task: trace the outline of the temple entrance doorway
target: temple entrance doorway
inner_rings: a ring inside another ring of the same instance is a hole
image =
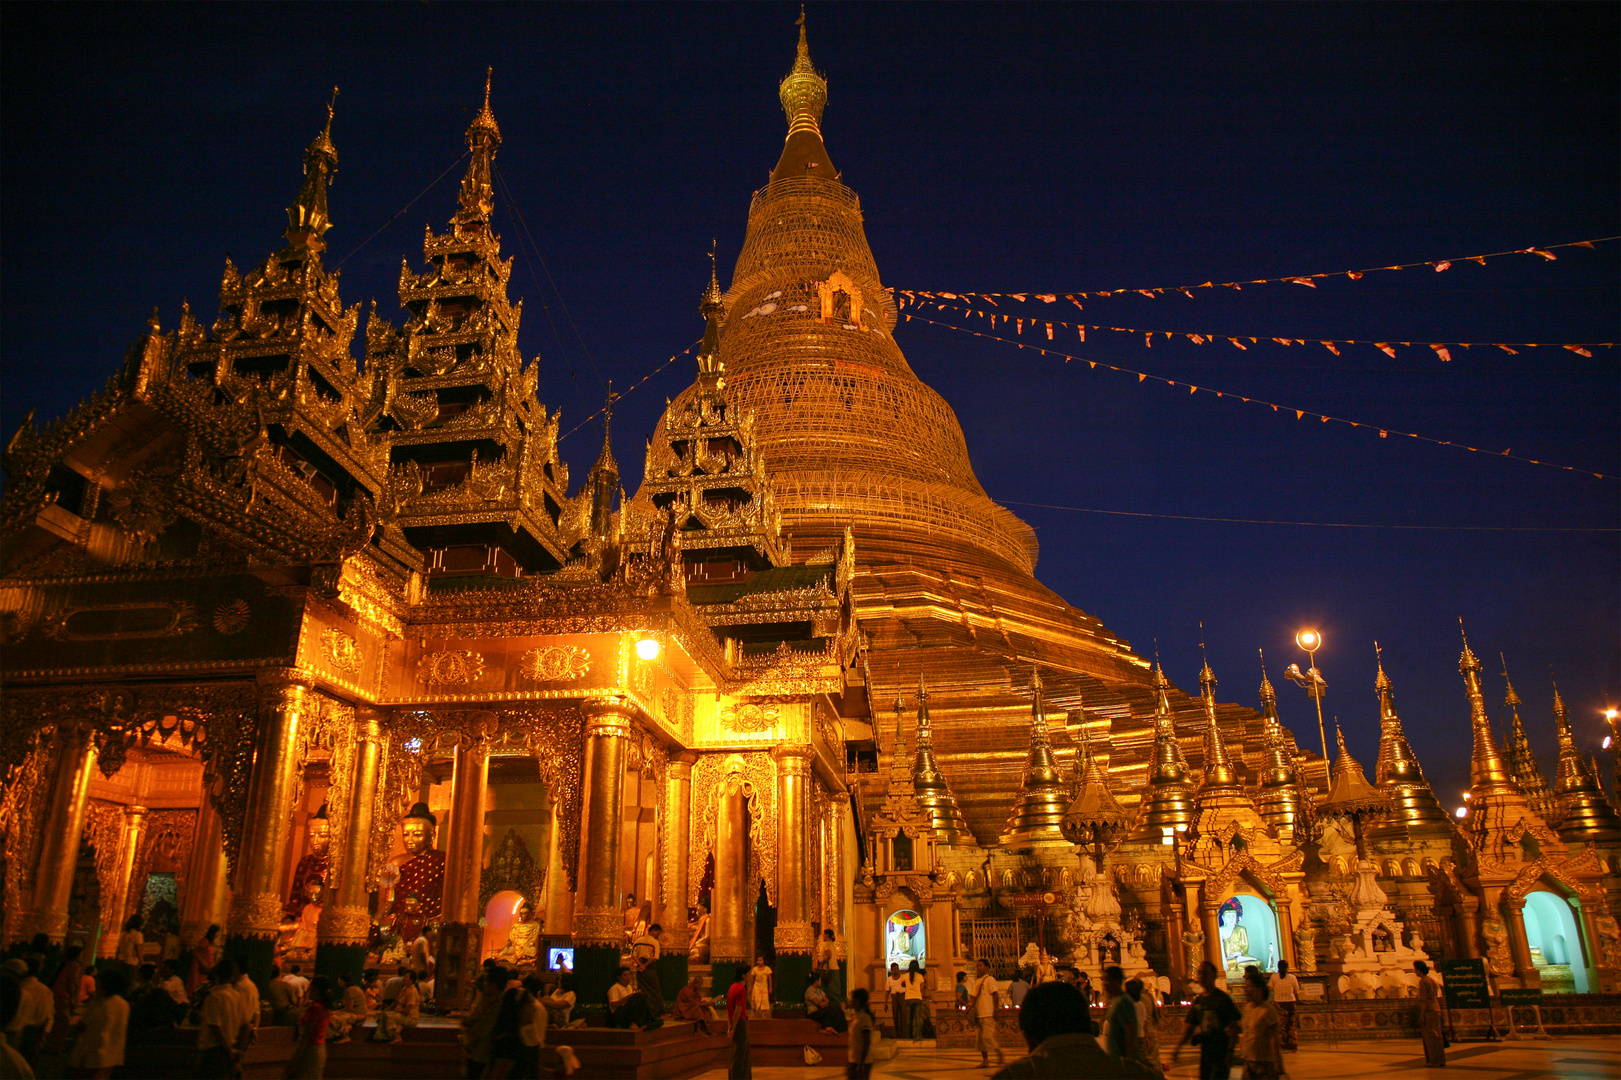
[[[1527,894],[1523,917],[1532,960],[1541,977],[1544,991],[1550,993],[1588,993],[1589,985],[1583,952],[1575,918],[1568,902],[1553,892],[1539,889]]]
[[[764,956],[768,965],[775,965],[776,958],[774,940],[777,921],[777,909],[770,904],[767,892],[762,881],[760,885],[755,907],[754,932],[755,954]]]
[[[516,919],[516,913],[523,900],[522,894],[514,890],[502,890],[495,893],[484,907],[485,930],[483,938],[483,951],[485,957],[497,956],[502,952],[509,939],[511,929]]]
[[[1218,910],[1218,932],[1226,977],[1230,981],[1241,981],[1245,967],[1253,965],[1264,971],[1275,971],[1280,953],[1276,913],[1271,904],[1260,896],[1248,893],[1237,893],[1226,899]]]

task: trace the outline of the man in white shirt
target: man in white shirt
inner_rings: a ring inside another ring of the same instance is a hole
[[[184,969],[182,961],[174,959],[164,961],[166,976],[160,984],[160,988],[169,994],[172,999],[176,1004],[184,1006],[189,1005],[189,998],[185,986],[185,982],[182,976]]]
[[[663,932],[660,924],[655,923],[647,928],[647,932],[638,937],[633,941],[631,951],[633,958],[637,960],[656,961],[660,959],[661,953],[661,945],[658,936]]]
[[[246,1040],[245,1029],[244,1003],[240,993],[232,986],[238,973],[234,961],[222,960],[210,972],[210,983],[202,1005],[197,1045],[199,1056],[197,1076],[236,1077],[241,1075],[240,1062]]]
[[[900,971],[898,963],[891,963],[886,983],[886,991],[889,996],[896,1038],[901,1038],[904,1030],[903,1026],[906,1013],[905,997],[906,982]]]
[[[256,984],[244,970],[234,982],[233,987],[242,998],[243,1022],[256,1034],[261,1020],[261,1010],[260,993]]]
[[[976,1046],[982,1056],[981,1068],[989,1068],[989,1053],[994,1047],[999,1065],[1005,1061],[1005,1056],[996,1039],[995,1028],[996,993],[998,988],[997,980],[992,977],[987,961],[982,958],[975,961],[976,975],[970,978],[968,992],[972,1002],[977,1032]]]
[[[1297,976],[1289,972],[1287,961],[1279,960],[1276,972],[1270,976],[1269,983],[1272,999],[1280,1015],[1280,1038],[1283,1050],[1297,1050],[1296,1009],[1301,987]]]
[[[15,978],[20,994],[19,1008],[5,1030],[8,1043],[18,1049],[24,1057],[32,1059],[40,1043],[53,1026],[55,1011],[54,998],[49,987],[44,986],[37,977],[42,958],[39,954],[28,954],[27,958],[7,960],[3,966],[7,976]]]
[[[311,981],[306,977],[302,976],[300,966],[295,964],[290,966],[289,973],[283,978],[294,988],[297,995],[297,1002],[303,1002],[306,996]],[[426,971],[418,971],[419,980],[425,976]]]
[[[813,970],[821,973],[823,989],[836,1000],[840,994],[837,985],[836,946],[834,931],[830,929],[822,932],[813,952]]]

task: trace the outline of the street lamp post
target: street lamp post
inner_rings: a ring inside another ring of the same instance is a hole
[[[1325,762],[1329,761],[1326,739],[1326,729],[1323,718],[1322,701],[1328,687],[1315,663],[1315,654],[1321,646],[1322,640],[1320,633],[1312,629],[1304,629],[1296,634],[1296,642],[1308,655],[1310,665],[1307,672],[1302,674],[1297,664],[1291,664],[1286,671],[1286,676],[1302,687],[1315,701],[1322,751]]]

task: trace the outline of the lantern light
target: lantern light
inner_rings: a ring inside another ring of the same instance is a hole
[[[1312,654],[1321,647],[1321,635],[1313,629],[1304,629],[1297,633],[1296,640],[1298,645],[1305,651]]]
[[[659,657],[661,649],[659,641],[655,638],[645,636],[636,642],[635,650],[638,657],[645,661],[655,660]]]

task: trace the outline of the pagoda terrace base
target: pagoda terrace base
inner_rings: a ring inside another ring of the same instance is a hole
[[[748,1019],[751,1065],[756,1066],[805,1066],[803,1047],[810,1046],[822,1055],[822,1060],[817,1068],[844,1067],[847,1061],[848,1038],[846,1034],[827,1035],[822,1028],[802,1014],[773,1012],[772,1018],[764,1020]]]
[[[571,1045],[582,1063],[578,1076],[611,1080],[676,1080],[706,1071],[730,1057],[730,1042],[724,1035],[704,1036],[691,1023],[669,1023],[650,1033],[601,1028],[550,1030],[546,1046]],[[351,1042],[328,1044],[325,1074],[330,1080],[437,1080],[464,1075],[464,1062],[455,1022],[429,1019],[419,1026],[405,1030],[399,1044],[368,1042],[373,1026],[357,1029]],[[162,1033],[164,1041],[127,1047],[124,1075],[135,1080],[177,1080],[194,1076],[197,1057],[195,1028]],[[282,1076],[293,1055],[296,1039],[293,1027],[263,1027],[244,1064],[244,1080],[273,1080]]]

